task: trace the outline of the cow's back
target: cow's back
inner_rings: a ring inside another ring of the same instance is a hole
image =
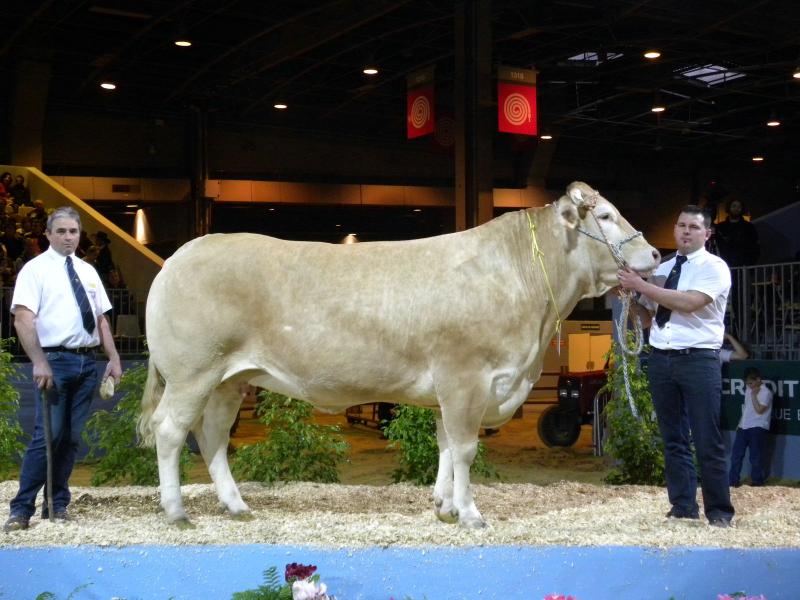
[[[386,397],[431,394],[430,370],[436,356],[453,350],[445,345],[463,349],[488,347],[488,339],[506,333],[496,318],[486,323],[487,314],[504,313],[502,302],[513,294],[516,282],[507,260],[503,260],[502,227],[495,226],[421,240],[343,245],[287,241],[254,234],[209,235],[186,244],[168,260],[152,285],[147,308],[147,330],[151,355],[161,371],[184,380],[216,368],[226,375],[249,366],[266,370],[294,383],[303,381],[302,397],[330,390],[352,396],[382,390]],[[509,314],[510,325],[518,328],[519,322]]]

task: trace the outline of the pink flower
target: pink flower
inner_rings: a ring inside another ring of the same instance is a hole
[[[287,564],[285,570],[285,580],[288,584],[297,579],[307,579],[316,571],[317,567],[313,565],[305,565],[294,562],[293,563]]]
[[[545,595],[544,600],[576,600],[578,599],[571,596],[566,596],[558,594],[550,594],[546,596]],[[720,600],[722,599],[717,599]]]

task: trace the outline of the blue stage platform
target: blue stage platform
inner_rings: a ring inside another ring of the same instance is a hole
[[[80,585],[72,600],[117,598],[131,600],[229,599],[234,592],[255,588],[262,583],[262,571],[276,565],[282,577],[284,566],[291,562],[317,565],[321,579],[338,600],[490,600],[540,600],[549,594],[570,595],[577,600],[717,600],[718,595],[744,591],[753,597],[762,594],[769,600],[795,600],[800,597],[800,552],[796,549],[753,549],[673,548],[666,550],[635,547],[515,547],[346,549],[334,550],[265,545],[240,546],[173,546],[0,548],[0,599],[32,600],[46,590],[63,600]]]

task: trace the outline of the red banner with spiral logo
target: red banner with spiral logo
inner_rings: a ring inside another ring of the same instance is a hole
[[[410,74],[407,79],[408,86],[406,119],[407,127],[407,140],[433,133],[435,129],[433,67]]]
[[[498,131],[526,135],[536,135],[538,131],[537,124],[536,72],[532,70],[504,67],[500,67],[498,73]]]

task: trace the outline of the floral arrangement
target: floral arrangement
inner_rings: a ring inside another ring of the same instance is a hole
[[[253,590],[234,593],[232,600],[335,600],[336,597],[327,595],[327,586],[319,580],[319,575],[314,574],[317,568],[315,565],[305,565],[297,563],[291,563],[286,565],[284,573],[284,583],[280,583],[276,567],[271,567],[264,572],[264,584]]]
[[[766,596],[760,594],[757,596],[748,596],[745,592],[742,591],[729,594],[721,594],[717,596],[717,600],[767,600]]]

